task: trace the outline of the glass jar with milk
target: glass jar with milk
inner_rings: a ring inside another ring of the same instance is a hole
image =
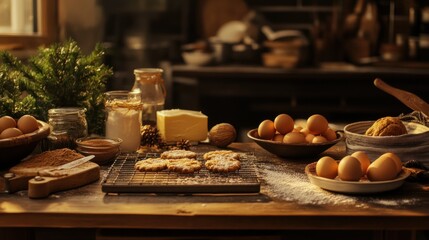
[[[166,94],[165,84],[162,75],[164,70],[157,68],[140,68],[134,70],[135,78],[135,82],[132,91],[140,93],[143,106],[142,113],[142,124],[156,125],[156,112],[164,109],[164,106]]]
[[[119,138],[123,140],[120,146],[122,152],[132,152],[138,150],[140,146],[141,134],[140,134],[142,106],[140,94],[136,92],[122,91],[110,91],[105,93],[106,98],[105,105],[107,113],[106,122],[106,137],[113,139]]]

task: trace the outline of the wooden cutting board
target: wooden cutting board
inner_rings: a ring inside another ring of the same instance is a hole
[[[91,162],[87,162],[70,169],[58,170],[54,174],[45,171],[75,160],[84,156],[68,149],[55,150],[56,151],[52,158],[48,156],[42,159],[38,158],[30,158],[11,168],[8,173],[4,174],[4,182],[2,187],[8,192],[11,193],[22,190],[28,189],[28,196],[31,198],[43,198],[48,196],[54,192],[76,188],[98,180],[100,176],[100,168],[98,164]],[[50,154],[45,152],[44,154]]]
[[[54,192],[76,188],[90,183],[98,180],[100,176],[100,169],[99,165],[91,162],[88,162],[83,164],[67,170],[61,170],[57,172],[65,174],[59,177],[51,176],[37,176],[33,178],[28,181],[28,196],[31,198],[43,198],[48,196]]]

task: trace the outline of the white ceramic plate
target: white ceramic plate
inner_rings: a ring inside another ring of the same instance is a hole
[[[396,179],[387,181],[376,181],[372,182],[363,177],[360,181],[344,181],[337,179],[330,179],[317,176],[316,171],[316,162],[306,165],[305,171],[311,183],[323,189],[335,192],[353,194],[361,194],[376,193],[388,191],[393,190],[400,187],[403,183],[406,178],[410,175],[410,172],[404,167]]]

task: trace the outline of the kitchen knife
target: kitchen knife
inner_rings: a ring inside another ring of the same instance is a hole
[[[73,161],[56,167],[52,169],[44,170],[40,171],[39,174],[41,176],[62,176],[67,174],[60,174],[55,172],[57,171],[64,170],[73,168],[77,166],[81,165],[89,161],[95,157],[95,155],[88,155],[90,156],[83,157]]]

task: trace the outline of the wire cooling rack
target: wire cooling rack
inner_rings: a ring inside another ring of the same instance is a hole
[[[198,155],[197,160],[202,161],[203,167],[199,172],[188,174],[182,174],[165,170],[157,172],[141,172],[134,169],[135,163],[149,157],[159,157],[159,154],[149,154],[141,155],[137,153],[125,153],[117,157],[102,181],[102,191],[108,193],[258,193],[260,190],[260,183],[257,176],[256,168],[254,164],[255,156],[249,153],[240,153],[241,168],[237,171],[228,173],[213,173],[208,171],[204,166],[204,160],[202,160],[202,155]]]

